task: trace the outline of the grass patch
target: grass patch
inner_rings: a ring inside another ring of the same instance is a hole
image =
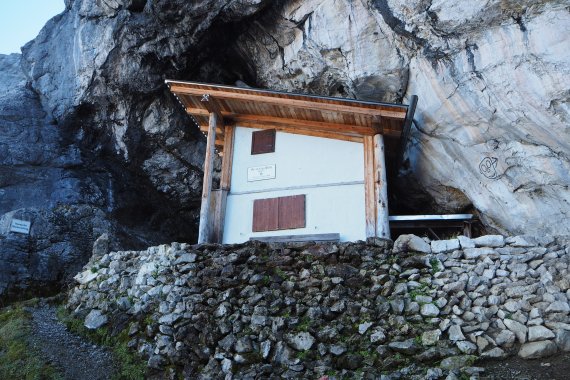
[[[23,309],[24,303],[18,303],[0,310],[0,379],[51,380],[60,379],[64,378],[54,368],[41,359],[39,353],[34,350],[29,344],[29,336],[31,332],[31,316]]]
[[[108,329],[104,327],[94,330],[87,329],[83,324],[83,321],[75,318],[61,305],[57,311],[57,316],[67,327],[72,332],[100,345],[107,346],[113,353],[115,360],[118,365],[118,373],[111,379],[116,380],[136,380],[145,378],[147,368],[145,363],[133,350],[129,349],[127,345],[129,341],[128,328],[125,329],[117,335],[113,336],[109,333]]]
[[[309,329],[311,322],[310,318],[306,317],[305,316],[295,328],[296,331],[307,332]]]

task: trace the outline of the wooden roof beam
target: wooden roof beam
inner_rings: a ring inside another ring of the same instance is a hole
[[[218,121],[219,119],[218,124],[221,124],[223,127],[223,117],[220,105],[219,104],[216,99],[215,99],[208,94],[203,94],[203,95],[200,100],[201,104],[205,107],[205,111],[206,110],[208,115],[214,113],[217,115]]]
[[[394,110],[389,110],[368,106],[359,106],[347,104],[342,104],[342,101],[330,102],[320,102],[312,100],[302,99],[294,99],[290,97],[283,97],[271,96],[267,94],[255,94],[241,93],[220,89],[210,89],[205,93],[205,89],[187,87],[174,83],[170,83],[171,92],[194,96],[202,96],[206,94],[221,99],[227,100],[250,101],[270,104],[321,111],[344,112],[361,114],[378,116],[402,120],[406,118],[406,112],[407,108],[404,106],[400,107],[394,106]]]
[[[236,114],[229,112],[222,112],[227,124],[232,124],[241,125],[244,123],[264,123],[276,126],[288,127],[293,130],[296,128],[309,128],[324,132],[352,133],[360,136],[371,135],[382,133],[391,136],[400,136],[400,131],[383,128],[372,128],[364,126],[360,126],[345,124],[331,123],[297,119],[289,119],[270,116],[256,115],[250,115]],[[209,113],[206,110],[197,108],[187,108],[188,113],[199,116],[205,116]]]

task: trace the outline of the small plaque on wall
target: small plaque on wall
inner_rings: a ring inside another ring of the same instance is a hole
[[[10,231],[25,234],[29,234],[31,225],[31,222],[17,219],[12,219],[10,227]]]
[[[252,167],[248,168],[247,174],[247,178],[248,182],[258,181],[272,179],[276,179],[276,165],[263,165],[265,166]]]

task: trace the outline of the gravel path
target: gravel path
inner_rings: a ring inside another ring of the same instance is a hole
[[[570,379],[570,353],[559,353],[559,354],[548,358],[529,360],[525,360],[520,358],[515,355],[505,359],[484,361],[476,365],[485,367],[486,371],[484,375],[480,379],[499,380],[565,380]]]
[[[28,309],[33,318],[32,323],[31,345],[39,350],[42,356],[63,374],[65,379],[74,380],[102,380],[111,378],[116,370],[111,354],[108,350],[90,343],[68,331],[65,325],[56,318],[56,308],[50,305],[41,304],[36,307]]]

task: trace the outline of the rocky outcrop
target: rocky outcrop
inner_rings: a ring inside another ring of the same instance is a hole
[[[120,162],[107,161],[85,148],[81,142],[88,138],[86,133],[60,125],[42,106],[40,97],[31,87],[21,68],[21,55],[0,55],[0,302],[13,298],[22,298],[30,295],[55,293],[89,260],[94,239],[106,232],[111,232],[114,247],[142,247],[176,238],[193,238],[193,212],[187,212],[177,203],[175,209],[170,201],[156,191],[151,184],[129,173]],[[28,234],[10,231],[12,219],[30,221],[31,227]]]
[[[149,2],[145,1],[115,1],[99,2],[77,0],[68,2],[66,11],[49,22],[37,38],[23,48],[23,66],[46,107],[58,122],[86,135],[79,143],[84,148],[126,164],[129,170],[148,179],[157,191],[187,209],[193,209],[201,191],[201,168],[204,152],[202,136],[163,84],[166,77],[183,77],[209,67],[199,67],[199,56],[208,52],[207,42],[219,23],[236,22],[262,8],[267,1],[206,1],[196,2],[174,1]]]
[[[568,223],[559,223],[570,210],[569,114],[568,110],[569,94],[565,79],[569,73],[568,37],[562,32],[570,26],[570,16],[565,1],[514,1],[460,2],[379,0],[357,1],[289,1],[270,15],[252,24],[238,40],[234,50],[243,57],[257,57],[248,61],[260,86],[281,89],[386,101],[404,101],[414,94],[419,96],[416,125],[398,185],[394,190],[393,206],[411,205],[408,211],[432,210],[453,212],[474,206],[487,226],[503,232],[565,234],[570,232]],[[430,204],[409,185],[416,181],[436,202]]]
[[[0,215],[24,208],[43,215],[45,211],[61,206],[81,211],[86,206],[102,217],[94,225],[109,221],[124,248],[175,240],[194,241],[200,191],[203,139],[163,84],[165,77],[233,84],[238,79],[259,87],[386,101],[406,101],[412,93],[420,96],[415,127],[399,177],[390,172],[391,207],[397,211],[436,212],[477,211],[486,227],[500,232],[562,235],[570,233],[565,216],[570,209],[568,138],[568,62],[566,29],[570,23],[566,2],[559,0],[466,2],[377,0],[359,1],[339,0],[279,1],[257,0],[151,1],[139,0],[67,0],[65,12],[49,21],[37,38],[24,47],[21,62],[17,56],[0,56],[0,112]],[[76,233],[82,215],[68,219],[69,233]],[[88,257],[88,249],[78,256]]]
[[[520,236],[511,238],[496,235],[473,240],[464,237],[447,241],[423,241],[422,253],[403,249],[409,242],[423,239],[415,236],[404,236],[396,242],[399,253],[393,254],[387,242],[380,246],[361,243],[270,245],[254,242],[234,246],[171,244],[137,252],[127,251],[94,256],[76,278],[79,284],[69,292],[67,307],[92,328],[94,320],[116,334],[127,330],[131,338],[129,345],[147,359],[149,368],[159,372],[167,368],[190,378],[317,378],[324,375],[347,377],[363,374],[374,378],[389,374],[394,378],[442,378],[451,373],[477,374],[484,370],[473,365],[477,358],[502,358],[516,354],[523,358],[538,358],[569,350],[570,322],[569,242]]]
[[[33,294],[47,294],[58,290],[63,281],[70,279],[89,259],[94,237],[109,229],[109,223],[101,209],[105,196],[96,185],[97,179],[87,177],[81,167],[84,163],[78,148],[63,138],[62,132],[51,117],[42,109],[38,96],[29,86],[20,66],[20,55],[0,55],[0,302],[10,298],[23,297]],[[10,232],[12,218],[31,222],[30,234]]]
[[[392,177],[392,208],[404,212],[453,212],[475,208],[488,228],[510,233],[569,234],[569,223],[558,223],[570,210],[569,170],[568,93],[564,80],[568,75],[567,37],[563,32],[570,23],[565,0],[520,1],[493,0],[481,3],[466,0],[453,3],[427,0],[309,1],[217,0],[190,2],[172,0],[157,2],[117,0],[101,2],[70,0],[64,13],[50,21],[35,40],[24,48],[24,67],[47,109],[61,123],[70,125],[87,136],[81,144],[94,151],[104,150],[129,166],[130,170],[148,178],[159,192],[190,209],[199,192],[202,143],[193,126],[162,85],[165,77],[231,83],[239,79],[260,87],[384,101],[406,101],[413,93],[420,97],[412,139],[399,178]]]

